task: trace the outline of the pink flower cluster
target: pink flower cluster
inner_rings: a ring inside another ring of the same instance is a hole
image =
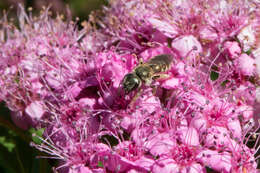
[[[201,173],[210,170],[226,173],[257,173],[257,164],[259,157],[260,77],[260,6],[258,1],[193,0],[189,1],[175,0],[160,0],[156,1],[144,0],[111,0],[109,7],[104,7],[102,16],[91,14],[89,23],[85,23],[83,29],[79,30],[75,22],[63,20],[61,15],[54,19],[49,16],[48,9],[44,9],[38,17],[26,13],[24,9],[20,7],[18,27],[8,21],[7,15],[0,20],[0,85],[0,100],[4,101],[11,111],[14,122],[20,127],[25,129],[31,126],[45,129],[41,144],[31,144],[37,148],[49,154],[51,159],[62,160],[56,170],[61,172],[74,173],[121,172]],[[134,71],[135,67],[157,55],[168,54],[174,58],[170,68],[165,72],[167,78],[154,80],[150,86],[143,85],[127,94],[123,91],[122,80],[126,74]]]

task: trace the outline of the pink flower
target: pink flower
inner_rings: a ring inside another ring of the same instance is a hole
[[[202,27],[200,31],[200,37],[202,44],[206,44],[211,43],[217,40],[218,39],[218,35],[214,29],[208,26],[204,26],[206,27]]]
[[[173,89],[179,86],[180,80],[176,78],[171,78],[169,79],[164,82],[163,81],[162,87],[168,89]]]
[[[24,115],[22,111],[18,111],[20,112],[11,112],[11,118],[15,125],[24,130],[27,130],[33,123],[31,117],[27,116],[29,115]]]
[[[169,153],[173,146],[177,144],[176,143],[172,136],[171,138],[170,133],[162,133],[151,137],[151,139],[146,142],[145,145],[148,148],[150,153],[155,156],[161,155]]]
[[[236,62],[237,62],[237,68],[240,73],[244,75],[251,76],[254,74],[255,70],[255,60],[246,54],[241,54],[243,55],[239,56]]]
[[[37,119],[37,120],[41,119],[45,111],[44,108],[44,104],[40,101],[35,101],[33,102],[29,105],[26,107],[25,112],[26,113],[33,119]]]
[[[22,7],[19,16],[19,27],[16,27],[4,18],[0,21],[2,25],[0,29],[0,71],[2,75],[0,79],[0,100],[4,102],[13,113],[12,118],[18,126],[25,129],[31,126],[45,128],[43,136],[38,138],[43,143],[31,145],[61,161],[56,170],[69,173],[94,172],[178,172],[193,173],[206,172],[207,167],[219,172],[255,172],[259,158],[256,153],[259,152],[258,119],[258,79],[256,67],[259,52],[258,35],[260,26],[259,5],[245,0],[237,1],[158,1],[114,0],[102,9],[104,15],[100,17],[92,14],[82,30],[77,29],[75,22],[65,22],[58,16],[53,20],[48,14],[48,10],[44,10],[39,17],[28,16]],[[152,74],[150,83],[142,79],[136,71],[136,67],[152,67],[148,60],[160,54],[167,54],[173,58],[169,69],[157,73],[151,68],[143,69]],[[124,91],[123,79],[127,73],[134,73],[141,85],[129,93]],[[165,77],[158,79],[154,74]]]
[[[155,15],[153,18],[153,15],[152,17],[148,19],[149,23],[154,27],[159,29],[158,30],[165,34],[166,36],[173,37],[177,35],[178,34],[178,30],[176,26],[172,25],[169,23],[165,21],[163,21],[158,18],[157,19]]]
[[[196,129],[192,127],[184,127],[179,130],[180,135],[180,139],[183,143],[188,145],[191,146],[199,146],[199,144],[200,146],[199,135]]]
[[[191,62],[196,59],[196,58],[202,51],[202,47],[200,43],[194,36],[190,35],[186,36],[185,36],[177,38],[172,42],[171,46],[178,52],[180,56],[188,61],[192,61]]]
[[[234,42],[226,41],[224,45],[225,49],[227,49],[230,59],[234,59],[239,56],[241,52],[241,48],[239,46],[238,42]]]
[[[218,151],[210,150],[204,150],[200,153],[200,158],[202,163],[203,161],[203,164],[207,165],[211,168],[212,168],[217,171],[219,171],[230,172],[232,169],[232,157],[230,153],[226,152],[222,153],[218,153]]]
[[[154,166],[153,165],[152,172],[159,172],[172,173],[176,173],[180,171],[179,168],[179,167],[174,160],[170,159],[163,159],[161,160],[156,164]]]
[[[76,165],[72,167],[72,169],[71,167],[68,173],[93,173],[93,171],[90,171],[92,170],[87,167],[83,165],[78,165],[76,166]]]
[[[258,76],[260,76],[260,49],[258,46],[258,48],[252,51],[253,56],[255,57],[256,69]]]
[[[253,25],[249,25],[245,27],[240,31],[240,32],[237,37],[238,37],[239,40],[243,47],[243,49],[245,52],[251,49],[256,43],[256,30],[254,30]]]

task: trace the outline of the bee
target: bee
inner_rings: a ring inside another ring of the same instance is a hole
[[[173,61],[173,56],[169,54],[161,54],[156,56],[155,56],[149,60],[145,63],[141,63],[136,67],[134,69],[131,73],[126,74],[123,79],[123,89],[125,92],[127,94],[139,88],[144,84],[149,87],[153,81],[160,78],[164,78],[168,76],[167,75],[162,73],[170,69],[171,65]]]

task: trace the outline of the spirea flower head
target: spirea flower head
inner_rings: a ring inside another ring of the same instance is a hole
[[[67,100],[65,93],[67,87],[71,88],[74,83],[84,77],[86,65],[85,61],[88,54],[94,53],[96,49],[101,49],[97,41],[90,42],[85,40],[95,40],[95,34],[90,33],[87,38],[85,36],[80,44],[79,40],[86,34],[85,30],[77,31],[75,22],[67,23],[62,20],[62,16],[57,16],[56,19],[52,19],[48,12],[48,9],[44,9],[39,17],[35,17],[26,14],[22,6],[19,9],[19,29],[7,21],[5,16],[1,21],[1,70],[1,90],[0,94],[1,100],[5,101],[10,109],[16,113],[21,112],[30,118],[40,120],[44,113],[48,112],[45,104],[49,101],[54,101],[58,102]]]
[[[1,38],[1,71],[3,75],[0,79],[1,86],[0,97],[15,114],[17,122],[20,117],[30,117],[31,124],[46,128],[40,144],[31,144],[37,148],[50,154],[50,158],[63,160],[55,170],[72,173],[91,172],[177,172],[197,173],[205,172],[209,169],[219,172],[257,172],[257,162],[259,158],[259,98],[259,69],[257,60],[259,59],[260,7],[257,3],[245,1],[177,1],[173,0],[161,1],[136,0],[126,1],[113,0],[103,11],[103,16],[92,15],[82,30],[76,29],[76,23],[63,21],[60,16],[53,20],[48,14],[48,9],[43,10],[40,16],[35,19],[21,8],[18,28],[3,18],[0,32]],[[149,79],[145,78],[146,74],[152,74]],[[162,57],[172,59],[167,62]],[[158,70],[156,65],[163,68]]]

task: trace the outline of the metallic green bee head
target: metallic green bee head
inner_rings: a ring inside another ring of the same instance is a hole
[[[127,73],[129,74],[126,74],[123,80],[123,88],[126,93],[128,93],[136,89],[137,88],[141,85],[141,80],[137,75],[132,73]]]

